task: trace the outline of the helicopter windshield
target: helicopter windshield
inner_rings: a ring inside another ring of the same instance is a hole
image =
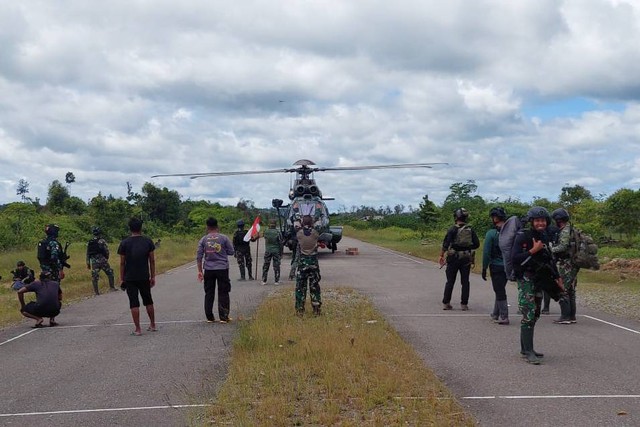
[[[290,226],[299,227],[303,216],[307,215],[314,218],[314,228],[321,230],[327,227],[329,222],[326,206],[321,200],[315,200],[312,199],[308,200],[296,200],[292,203],[288,221]]]

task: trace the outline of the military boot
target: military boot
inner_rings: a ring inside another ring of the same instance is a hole
[[[570,310],[571,310],[569,301],[566,297],[562,297],[559,301],[559,303],[561,310],[561,315],[559,319],[553,321],[553,323],[560,324],[569,324],[571,323],[570,318]]]
[[[94,291],[95,295],[100,295],[98,283],[98,280],[94,280],[93,279],[92,284]]]
[[[547,292],[543,292],[543,307],[541,311],[542,314],[549,314],[550,300],[551,299],[548,293]]]
[[[251,281],[255,280],[252,274],[252,265],[249,263],[247,263],[247,267],[248,279]]]
[[[522,332],[521,334],[520,342],[521,346],[521,350],[520,353],[523,358],[526,357],[526,353],[523,339]],[[533,352],[535,355],[535,356],[539,358],[543,358],[545,354],[537,352],[534,349]],[[532,337],[534,334],[534,330],[532,327],[531,331]]]
[[[244,267],[240,267],[240,276],[241,276],[239,280],[240,281],[244,281],[246,280],[245,275],[245,271]]]
[[[529,327],[521,327],[521,338],[522,346],[527,363],[538,365],[542,362],[540,360],[536,355],[533,350],[533,328]]]
[[[571,323],[575,323],[577,322],[576,315],[576,303],[575,298],[569,301],[570,303],[570,321]]]
[[[499,301],[497,302],[499,314],[499,318],[495,321],[499,324],[502,325],[507,325],[511,322],[509,322],[508,309],[508,304],[506,300],[502,300],[504,301]]]
[[[108,277],[110,290],[115,291],[117,290],[115,286],[115,280],[113,275],[112,275]]]
[[[490,314],[490,318],[495,322],[497,322],[499,319],[499,305],[498,301],[495,301],[494,303],[494,307],[492,313]]]

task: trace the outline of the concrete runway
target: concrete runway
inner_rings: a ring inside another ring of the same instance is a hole
[[[453,312],[440,309],[445,275],[434,263],[390,251],[345,237],[337,253],[321,252],[322,288],[337,286],[352,287],[367,295],[384,315],[483,426],[629,426],[640,425],[640,372],[637,361],[640,350],[640,325],[637,321],[606,315],[578,306],[578,324],[557,326],[551,322],[559,313],[558,305],[552,302],[552,314],[541,318],[536,328],[536,350],[545,353],[543,365],[535,366],[525,363],[519,356],[519,322],[514,284],[508,287],[512,324],[506,327],[491,323],[488,314],[495,298],[490,284],[472,273],[470,311],[459,311],[460,286],[455,284]],[[224,380],[236,324],[205,324],[202,310],[203,288],[195,279],[195,266],[191,263],[160,276],[153,292],[160,331],[137,337],[128,336],[132,329],[126,295],[122,292],[106,294],[64,308],[57,328],[29,329],[31,322],[0,330],[0,353],[2,360],[0,400],[0,425],[102,426],[107,425],[184,425],[187,413],[198,414],[207,403],[202,396],[208,391],[215,391]],[[232,318],[247,317],[274,287],[232,280]],[[359,247],[359,255],[345,256],[345,247]],[[284,256],[282,277],[287,277],[289,257]],[[234,260],[230,269],[233,280],[239,276]],[[292,282],[283,282],[292,290]]]

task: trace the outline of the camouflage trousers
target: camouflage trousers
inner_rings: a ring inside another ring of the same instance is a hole
[[[252,277],[252,257],[250,251],[236,251],[235,256],[239,267],[241,278],[245,279],[245,266],[247,269],[247,271],[250,278]]]
[[[320,281],[321,279],[319,267],[316,256],[304,256],[302,255],[298,257],[298,262],[296,276],[295,303],[295,308],[297,312],[303,312],[305,309],[305,305],[307,289],[307,282],[309,289],[310,297],[312,306],[316,307],[320,307],[321,303],[321,296]]]
[[[91,273],[92,279],[92,284],[95,292],[97,295],[98,291],[99,274],[101,270],[105,273],[109,281],[109,285],[111,289],[115,289],[114,277],[114,273],[108,261],[105,257],[99,256],[101,257],[94,257],[90,258]]]
[[[570,307],[570,317],[575,320],[576,308],[576,298],[577,276],[579,269],[574,267],[569,259],[562,259],[557,262],[558,271],[562,279],[566,297],[565,298],[569,301]]]
[[[298,252],[297,248],[295,248],[291,256],[291,266],[289,275],[289,279],[292,280],[296,277],[296,273],[298,264]]]
[[[40,264],[41,271],[44,273],[48,273],[47,272],[51,274],[51,280],[56,281],[60,283],[60,270],[56,267],[46,264]]]
[[[522,328],[533,328],[537,320],[540,316],[542,297],[542,291],[536,289],[533,279],[526,274],[522,278],[518,278],[517,282],[518,288],[518,305],[522,314],[521,325]]]
[[[276,283],[280,281],[281,257],[280,252],[265,252],[264,257],[262,272],[262,281],[266,283],[268,276],[268,272],[271,262],[273,262],[274,279]]]

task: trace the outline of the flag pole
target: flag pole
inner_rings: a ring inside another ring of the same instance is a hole
[[[260,237],[259,239],[259,234],[258,232],[258,237],[256,240],[256,253],[255,272],[255,279],[258,280],[258,274],[257,276],[258,271],[259,249],[259,245]]]

